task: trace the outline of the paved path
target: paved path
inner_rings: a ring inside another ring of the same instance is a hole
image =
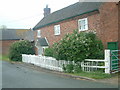
[[[18,64],[12,64],[8,62],[3,61],[2,64],[2,71],[3,69],[2,76],[2,87],[5,88],[117,88],[117,85],[114,85],[102,83],[92,81],[84,80],[78,80],[66,77],[62,77],[62,76],[51,73],[44,72],[42,71],[38,71],[27,67],[23,65],[22,66]]]

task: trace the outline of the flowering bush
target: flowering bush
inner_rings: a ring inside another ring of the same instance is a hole
[[[58,60],[62,60],[73,61],[75,62],[75,65],[71,64],[67,65],[68,66],[63,65],[63,69],[64,71],[69,73],[76,72],[76,73],[81,72],[80,62],[86,59],[103,59],[103,53],[104,55],[103,49],[103,45],[100,39],[98,39],[98,38],[94,32],[79,32],[76,30],[75,29],[74,33],[70,34],[67,34],[64,38],[59,41],[60,42],[54,43],[54,45],[50,48],[46,49],[45,52],[47,56],[52,56]]]
[[[74,33],[70,34],[68,34],[61,40],[57,43],[56,42],[53,46],[53,55],[56,59],[61,60],[67,60],[72,61],[74,60],[75,62],[82,61],[85,59],[103,59],[103,45],[101,41],[102,40],[99,40],[97,36],[92,32],[80,32],[79,34],[78,30],[75,30]]]
[[[15,61],[22,61],[22,54],[35,54],[34,47],[34,45],[30,42],[26,40],[19,40],[21,41],[14,42],[11,46],[9,52],[9,59]]]

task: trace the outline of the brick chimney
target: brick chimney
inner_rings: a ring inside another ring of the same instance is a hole
[[[47,4],[45,9],[44,7],[44,17],[45,17],[51,13],[51,9],[47,7],[49,6]]]

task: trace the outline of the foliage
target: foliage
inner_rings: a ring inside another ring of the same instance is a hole
[[[34,47],[34,45],[30,42],[26,40],[19,40],[21,41],[14,42],[11,46],[9,52],[9,59],[15,61],[22,61],[22,54],[35,54]]]
[[[46,56],[53,57],[53,48],[46,48],[44,54]]]
[[[63,71],[66,72],[66,67],[64,63],[63,66]]]
[[[73,73],[74,67],[74,65],[73,64],[69,64],[63,67],[64,72],[71,73]]]
[[[92,32],[80,32],[80,33],[76,30],[75,29],[74,33],[70,34],[68,34],[61,40],[57,43],[56,42],[53,46],[53,57],[54,57],[59,60],[67,60],[72,61],[74,60],[75,62],[82,61],[87,58],[92,59],[103,59],[103,45],[101,41],[101,40],[98,39],[96,35]]]
[[[74,66],[74,73],[80,73],[82,71],[80,66],[82,65],[77,65],[79,64],[75,65]]]
[[[76,64],[77,65],[69,64],[67,65],[63,65],[63,68],[64,72],[69,73],[77,73],[81,72],[81,68],[80,65]]]
[[[80,32],[79,34],[78,30],[76,30],[71,34],[66,34],[64,38],[59,41],[60,42],[54,43],[54,45],[52,47],[45,50],[45,55],[48,56],[52,56],[58,60],[74,61],[75,63],[75,65],[71,64],[67,65],[63,65],[63,70],[66,72],[72,73],[75,72],[73,73],[77,72],[75,73],[81,72],[81,68],[79,62],[80,62],[86,59],[103,59],[103,53],[104,55],[103,49],[103,45],[101,41],[102,40],[99,40],[95,33],[91,32]]]

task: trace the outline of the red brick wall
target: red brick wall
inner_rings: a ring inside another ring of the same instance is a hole
[[[118,41],[119,47],[119,51],[120,49],[120,2],[119,0],[118,7],[118,22],[119,20],[118,25],[118,39],[119,43]],[[119,67],[120,65],[120,61],[119,62]],[[118,58],[120,59],[120,56]],[[120,51],[119,54],[120,55]],[[119,68],[120,70],[120,67]]]
[[[102,41],[106,49],[107,47],[107,42],[116,42],[120,41],[120,37],[118,41],[118,4],[117,6],[115,2],[108,2],[101,5],[101,6],[98,13],[98,11],[97,11],[87,14],[85,14],[81,16],[76,17],[71,19],[56,23],[57,24],[52,24],[52,25],[41,28],[40,28],[42,36],[43,37],[47,37],[48,41],[50,45],[50,46],[55,42],[59,41],[64,35],[68,33],[72,33],[74,31],[72,30],[78,29],[78,21],[79,19],[87,17],[88,19],[89,26],[88,24],[89,30],[95,30],[97,34],[97,35]],[[55,36],[54,33],[54,25],[57,25],[60,24],[61,30],[61,34],[59,36]],[[120,47],[120,44],[119,45]]]
[[[94,12],[80,16],[67,20],[61,22],[55,23],[57,24],[52,24],[52,25],[41,28],[40,27],[41,32],[41,36],[44,37],[46,37],[47,38],[50,45],[50,47],[53,43],[58,41],[62,39],[60,38],[63,38],[65,34],[70,33],[74,32],[73,31],[73,30],[78,29],[78,20],[82,18],[86,18],[87,16],[89,25],[88,28],[89,26],[89,30],[96,30],[94,31],[98,30],[99,31],[100,30],[99,25],[100,21],[99,23],[100,20],[98,11],[96,11]],[[58,25],[59,23],[61,30],[61,32],[60,30],[61,34],[57,36],[55,35],[54,34],[54,25]]]
[[[17,40],[3,40],[5,41],[0,41],[0,45],[2,45],[1,48],[2,46],[2,53],[0,54],[4,55],[8,55],[9,53],[9,51],[10,45],[16,41],[19,41]],[[1,43],[2,43],[3,44],[1,44]]]
[[[119,51],[120,49],[120,1],[118,4],[118,14],[119,12],[118,17],[118,22],[119,20],[118,25],[118,31],[119,29],[118,34],[119,46]]]
[[[38,55],[38,50],[36,46],[35,49],[35,55]]]
[[[101,30],[99,32],[99,36],[100,36],[102,41],[103,41],[105,48],[107,48],[107,42],[118,42],[118,7],[115,2],[108,2],[110,3],[106,3],[101,6],[99,10],[100,12],[100,20],[101,24],[100,22],[100,28]]]

